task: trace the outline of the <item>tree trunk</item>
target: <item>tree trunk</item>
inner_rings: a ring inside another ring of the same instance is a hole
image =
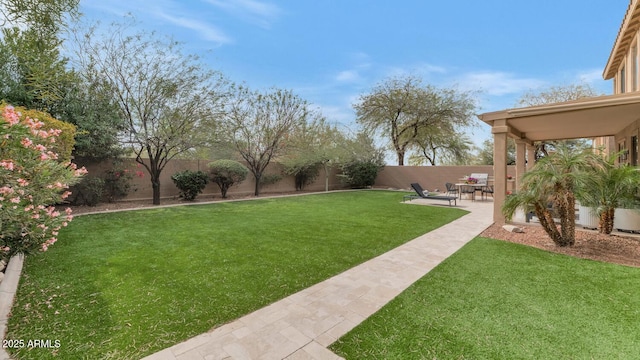
[[[153,200],[153,205],[160,205],[160,182],[158,174],[157,176],[153,176],[152,180]]]
[[[552,240],[557,246],[567,246],[563,240],[561,235],[557,227],[554,222],[552,214],[545,208],[541,206],[536,205],[535,213],[539,220],[542,227]]]
[[[398,166],[404,166],[404,162],[405,152],[403,151],[399,151],[398,149],[397,154],[398,162]]]
[[[606,208],[600,215],[600,227],[599,232],[605,234],[611,234],[613,227],[614,220],[615,208]]]
[[[254,196],[259,196],[260,192],[260,183],[261,175],[255,175],[255,185]]]

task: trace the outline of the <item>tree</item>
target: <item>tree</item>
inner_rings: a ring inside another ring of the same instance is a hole
[[[553,86],[538,92],[529,91],[523,94],[518,101],[518,106],[536,106],[554,103],[570,101],[592,97],[600,95],[587,83],[581,84],[572,84],[561,86]],[[589,147],[588,141],[584,139],[575,139],[577,140],[548,141],[536,142],[535,160],[549,155],[549,150],[554,148],[563,142],[566,146],[573,147],[578,151]]]
[[[335,126],[332,126],[326,122],[325,118],[318,116],[298,126],[288,137],[289,141],[289,146],[286,154],[282,156],[279,160],[284,166],[286,174],[295,176],[296,189],[301,190],[315,179],[319,174],[320,168],[324,168],[325,176],[325,191],[328,191],[329,185],[329,174],[332,167],[336,165],[343,151],[343,148],[346,138]]]
[[[259,196],[260,190],[260,183],[267,165],[276,157],[282,154],[289,145],[288,140],[289,134],[300,125],[305,123],[312,113],[308,108],[308,103],[288,90],[273,89],[264,93],[250,90],[241,86],[236,88],[226,112],[226,125],[227,138],[232,140],[237,151],[247,163],[249,168],[255,179],[255,196]]]
[[[510,219],[518,208],[522,208],[526,211],[534,211],[545,231],[557,246],[572,246],[575,242],[575,207],[576,193],[590,175],[587,170],[599,161],[592,151],[577,152],[560,143],[554,153],[539,160],[533,168],[522,176],[522,183],[517,192],[507,197],[502,209],[505,216]],[[554,210],[561,221],[559,230],[554,221]]]
[[[476,162],[480,165],[493,165],[493,155],[494,145],[492,139],[486,139],[483,143],[479,151]],[[515,157],[516,148],[514,139],[509,138],[507,142],[507,165],[514,165],[516,161],[516,155]]]
[[[471,151],[474,145],[466,134],[461,134],[452,127],[450,123],[445,123],[440,126],[425,128],[418,134],[412,147],[418,152],[410,156],[410,163],[413,165],[421,165],[426,161],[433,166],[440,164],[456,164],[461,165],[470,163],[472,159]]]
[[[398,165],[404,165],[404,160],[407,149],[416,139],[421,131],[426,131],[430,128],[438,128],[439,124],[449,124],[464,126],[471,123],[475,104],[469,93],[459,92],[453,89],[437,89],[428,85],[423,87],[421,79],[410,76],[390,78],[378,85],[368,94],[362,95],[357,103],[353,105],[356,111],[358,123],[362,125],[365,130],[373,133],[377,132],[388,137],[397,156]]]
[[[619,207],[634,207],[638,205],[638,200],[636,196],[637,189],[640,187],[640,172],[634,167],[624,164],[620,165],[616,165],[616,158],[621,154],[617,153],[606,157],[597,157],[587,173],[589,173],[581,187],[578,195],[581,205],[589,207],[595,210],[600,217],[599,224],[599,229],[600,233],[609,234],[612,232],[614,223],[615,209]]]
[[[70,80],[70,72],[67,68],[67,60],[62,57],[59,50],[63,42],[60,36],[61,31],[67,28],[67,21],[78,18],[78,0],[62,0],[58,1],[44,0],[0,0],[0,8],[3,18],[2,38],[0,44],[0,97],[10,103],[48,112],[55,116],[60,116],[52,109],[63,97],[62,90]]]
[[[166,165],[172,158],[205,142],[211,135],[220,112],[221,100],[224,96],[224,81],[220,74],[206,69],[199,62],[196,56],[183,54],[179,44],[173,41],[155,39],[153,34],[138,33],[134,35],[126,35],[126,26],[116,25],[102,39],[98,39],[92,30],[87,34],[79,47],[83,68],[83,75],[117,103],[120,115],[124,120],[124,132],[125,144],[135,155],[135,160],[144,166],[150,175],[153,192],[153,204],[160,204],[160,175]]]
[[[240,183],[245,180],[249,171],[246,167],[237,161],[222,159],[209,163],[208,165],[210,169],[210,175],[211,181],[217,184],[220,188],[222,197],[226,199],[228,189],[234,185]]]

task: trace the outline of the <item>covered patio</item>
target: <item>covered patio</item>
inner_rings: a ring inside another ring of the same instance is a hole
[[[521,176],[534,165],[535,151],[534,142],[541,141],[604,137],[615,137],[617,142],[622,133],[640,128],[640,92],[629,93],[588,98],[573,101],[484,113],[477,117],[491,127],[494,140],[494,199],[493,220],[497,223],[505,223],[505,218],[502,214],[501,209],[507,194],[507,137],[514,138],[516,143],[516,192],[519,187]],[[615,143],[608,143],[607,150],[615,150]]]

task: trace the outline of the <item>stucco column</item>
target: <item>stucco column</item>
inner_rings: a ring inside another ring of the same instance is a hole
[[[527,144],[526,146],[527,158],[527,162],[526,171],[530,171],[532,169],[535,164],[535,146],[531,144]]]
[[[523,140],[518,139],[515,141],[516,145],[516,169],[515,182],[515,186],[514,190],[520,190],[521,178],[525,174],[526,165],[526,160],[525,156],[527,143]]]
[[[493,122],[492,131],[494,139],[494,152],[493,156],[494,164],[494,205],[493,218],[494,222],[501,224],[505,222],[505,218],[502,214],[501,208],[505,200],[507,188],[506,189],[507,163],[507,137],[508,127],[505,120],[497,120]]]

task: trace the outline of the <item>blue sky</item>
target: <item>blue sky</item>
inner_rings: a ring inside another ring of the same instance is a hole
[[[201,56],[212,68],[221,71],[233,82],[243,82],[255,89],[274,87],[290,89],[319,108],[329,121],[356,129],[354,112],[351,106],[360,95],[368,93],[376,84],[393,75],[418,74],[427,83],[439,87],[456,87],[461,90],[478,90],[479,113],[513,107],[524,92],[554,86],[586,82],[603,94],[611,94],[611,81],[602,81],[602,73],[630,0],[559,0],[555,1],[463,0],[456,1],[414,0],[173,0],[80,0],[81,11],[90,19],[99,19],[106,24],[132,13],[143,27],[183,42],[186,51]],[[472,130],[472,136],[477,143],[489,137],[489,128],[482,124]]]

